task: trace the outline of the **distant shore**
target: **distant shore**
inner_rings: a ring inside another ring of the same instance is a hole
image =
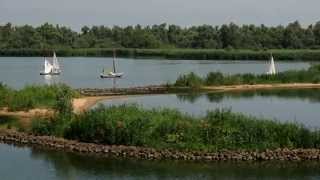
[[[281,49],[261,50],[239,49],[179,49],[175,48],[169,49],[145,49],[123,48],[119,48],[115,51],[117,52],[117,57],[134,58],[140,58],[147,59],[145,58],[156,59],[170,59],[193,60],[260,60],[265,61],[269,59],[270,53],[272,53],[276,61],[320,61],[320,50],[310,49]],[[70,57],[74,56],[89,57],[112,57],[113,49],[109,48],[99,48],[75,49],[68,48],[64,49],[0,49],[0,57],[42,57],[52,53],[52,51],[55,51],[58,57]]]

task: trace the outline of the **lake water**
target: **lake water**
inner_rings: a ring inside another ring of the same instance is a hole
[[[87,156],[71,153],[67,153],[41,149],[25,147],[18,147],[4,144],[0,144],[0,170],[1,180],[53,180],[57,179],[76,180],[82,180],[93,179],[97,180],[108,179],[119,179],[142,180],[146,179],[150,180],[157,179],[320,179],[320,162],[256,162],[246,163],[242,162],[234,163],[230,162],[210,163],[205,163],[170,161],[152,161],[115,159]]]
[[[75,88],[107,88],[113,87],[115,83],[116,87],[126,87],[150,85],[156,85],[175,81],[179,75],[190,72],[194,72],[200,75],[205,75],[209,72],[214,71],[219,71],[227,74],[244,73],[265,73],[267,68],[266,62],[260,61],[229,61],[185,60],[163,60],[141,59],[126,59],[118,58],[117,65],[118,70],[125,73],[124,77],[115,81],[108,79],[100,79],[99,75],[103,68],[111,69],[112,65],[112,58],[98,58],[76,57],[63,57],[59,58],[63,73],[59,76],[40,76],[39,73],[42,69],[43,59],[39,57],[0,57],[0,81],[14,88],[20,88],[28,84],[50,84],[60,82],[65,83]],[[277,62],[276,65],[279,71],[284,71],[292,69],[306,69],[311,65],[307,62]]]
[[[253,116],[271,119],[276,119],[283,122],[297,122],[311,128],[320,128],[320,89],[305,89],[303,90],[273,90],[224,93],[198,94],[180,94],[135,96],[132,96],[125,98],[110,100],[99,102],[106,105],[115,105],[136,103],[148,108],[160,108],[158,107],[174,108],[195,116],[204,116],[208,110],[214,110],[217,108],[225,108],[230,109],[234,112],[238,112]]]

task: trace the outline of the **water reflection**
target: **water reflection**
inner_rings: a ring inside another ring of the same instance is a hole
[[[315,178],[319,178],[320,170],[319,162],[292,162],[288,163],[284,162],[230,162],[208,163],[193,162],[171,161],[150,161],[122,159],[108,158],[80,155],[72,153],[66,153],[48,150],[32,148],[31,151],[29,160],[21,163],[27,165],[29,161],[42,161],[46,166],[50,167],[53,171],[47,170],[47,177],[50,173],[54,173],[55,179],[280,179],[287,178],[285,179]],[[38,167],[32,167],[35,173]],[[14,160],[19,161],[19,159],[15,159]]]
[[[59,77],[60,76],[52,75],[43,75],[44,83],[44,84],[49,85],[51,85],[56,84],[60,82]]]
[[[136,103],[146,108],[174,108],[192,115],[199,116],[204,116],[207,111],[224,108],[230,109],[234,112],[237,112],[261,118],[277,120],[283,122],[293,122],[302,124],[309,128],[320,128],[320,111],[316,111],[320,108],[320,90],[316,89],[305,89],[295,90],[290,89],[286,90],[273,90],[255,91],[237,92],[213,93],[205,94],[207,93],[176,94],[137,96],[132,96],[125,99],[114,99],[100,102],[108,106],[113,105]]]
[[[277,90],[254,90],[246,91],[230,92],[208,93],[202,93],[180,94],[176,94],[177,98],[181,101],[186,101],[190,103],[195,103],[199,98],[204,97],[210,102],[214,102],[217,103],[221,102],[225,99],[230,99],[228,98],[236,99],[243,98],[252,99],[256,97],[274,97],[288,99],[292,99],[309,100],[307,101],[316,103],[320,102],[320,89],[285,89],[279,90],[281,89]]]

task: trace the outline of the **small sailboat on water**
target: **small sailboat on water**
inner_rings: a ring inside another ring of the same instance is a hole
[[[121,72],[117,72],[116,69],[115,61],[116,57],[116,53],[114,49],[113,52],[113,71],[108,72],[107,73],[105,69],[103,69],[101,74],[100,75],[101,78],[120,78],[125,74]]]
[[[277,73],[276,70],[273,56],[271,55],[273,54],[271,54],[269,66],[267,73],[269,75],[275,75]]]
[[[59,75],[61,73],[61,69],[57,58],[56,55],[55,51],[53,54],[52,62],[50,62],[50,60],[45,57],[44,60],[43,71],[40,72],[40,75]]]

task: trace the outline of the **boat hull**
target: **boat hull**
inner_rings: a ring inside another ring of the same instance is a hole
[[[51,73],[40,72],[40,75],[60,75],[62,73],[58,72],[49,72]]]
[[[122,78],[123,74],[124,73],[119,73],[115,74],[100,74],[100,78]]]

